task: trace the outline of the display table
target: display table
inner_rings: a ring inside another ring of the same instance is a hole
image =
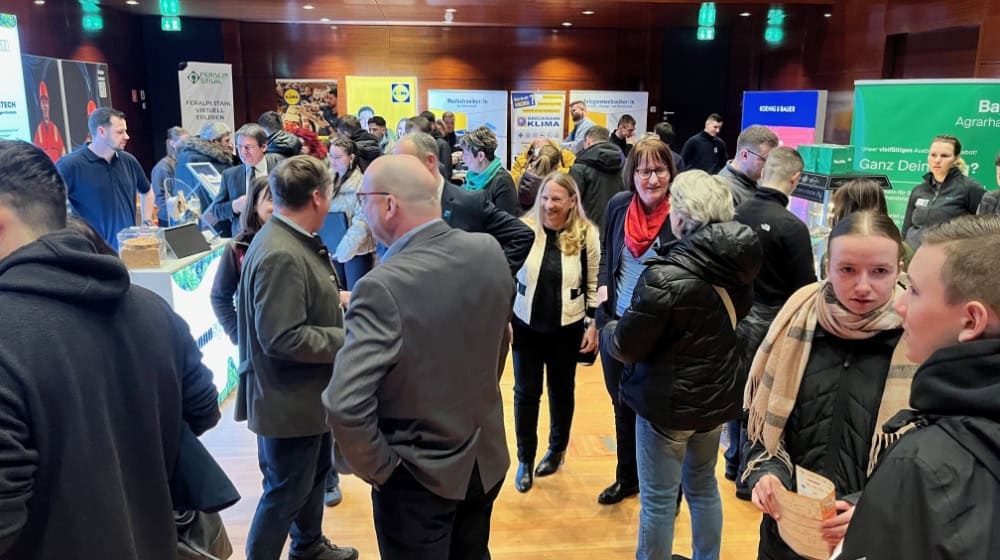
[[[237,366],[237,351],[223,330],[212,309],[210,294],[225,243],[212,244],[211,250],[184,258],[163,261],[158,269],[133,269],[129,271],[132,283],[149,289],[164,299],[178,315],[186,321],[190,328],[191,333],[203,355],[203,363],[212,371],[214,382],[218,390],[220,404],[235,388],[238,381]]]

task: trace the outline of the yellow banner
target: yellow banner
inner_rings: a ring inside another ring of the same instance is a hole
[[[405,119],[417,115],[417,77],[388,77],[346,76],[347,112],[362,118],[362,126],[367,128],[367,119],[376,115],[385,118],[389,130],[398,132],[401,125],[405,126]]]

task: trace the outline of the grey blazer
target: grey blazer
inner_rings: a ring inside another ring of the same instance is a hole
[[[343,314],[340,305],[336,277],[326,248],[318,238],[305,236],[277,218],[271,218],[255,237],[244,258],[237,300],[237,315],[241,364],[236,406],[236,420],[249,420],[249,428],[257,435],[280,438],[301,437],[325,433],[328,429],[321,394],[329,382],[335,357],[344,342]]]
[[[464,500],[474,467],[478,463],[482,486],[488,490],[501,481],[509,465],[501,401],[496,370],[502,336],[510,317],[514,288],[506,258],[497,241],[488,235],[452,229],[440,220],[415,234],[404,247],[358,281],[355,286],[346,319],[347,334],[330,383],[323,395],[338,452],[355,474],[377,487],[388,479],[396,467],[405,468],[431,492],[447,499]]]

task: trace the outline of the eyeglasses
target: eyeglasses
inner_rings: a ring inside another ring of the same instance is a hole
[[[766,162],[767,158],[767,156],[763,156],[751,150],[747,149],[746,150],[747,152],[755,156],[761,160],[762,162]]]
[[[261,148],[259,145],[253,144],[246,144],[242,145],[238,146],[239,151],[246,151],[248,152],[257,150]]]
[[[393,194],[388,192],[357,192],[356,196],[359,202],[363,205],[365,205],[367,201],[367,197],[377,195],[387,196]]]
[[[662,179],[669,177],[669,169],[665,167],[660,167],[653,169],[638,169],[634,172],[642,179],[647,180],[655,173],[657,177]]]

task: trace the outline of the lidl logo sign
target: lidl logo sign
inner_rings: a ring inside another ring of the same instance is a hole
[[[299,92],[294,89],[287,89],[284,93],[283,97],[286,103],[293,106],[299,104],[301,98]]]
[[[391,85],[392,101],[395,103],[409,103],[411,98],[410,84],[406,83],[394,83]]]

